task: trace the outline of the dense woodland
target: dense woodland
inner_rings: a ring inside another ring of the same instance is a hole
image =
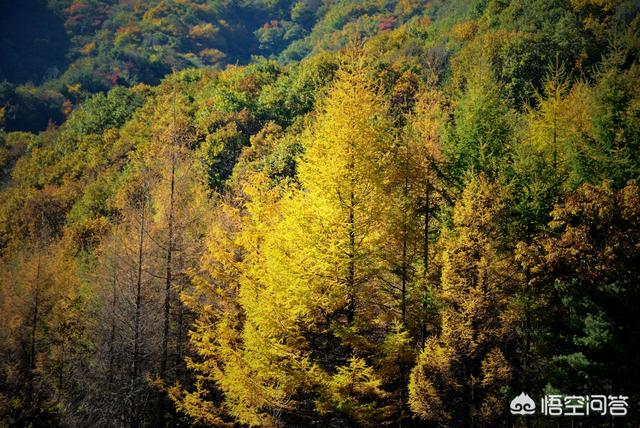
[[[541,426],[569,424],[572,420],[509,415],[509,401],[519,393],[629,395],[628,416],[577,418],[573,422],[598,426],[640,425],[640,322],[640,184],[640,3],[633,0],[362,0],[104,0],[0,1],[0,201],[0,426],[323,426]]]

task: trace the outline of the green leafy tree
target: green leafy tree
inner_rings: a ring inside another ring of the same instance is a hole
[[[555,207],[549,231],[530,244],[521,246],[518,255],[520,261],[531,270],[530,283],[537,303],[532,313],[533,353],[536,361],[535,372],[538,388],[546,387],[561,392],[575,391],[586,393],[594,389],[634,395],[634,386],[637,381],[637,359],[629,356],[629,347],[633,347],[637,338],[637,325],[633,320],[634,302],[638,298],[635,283],[637,264],[637,226],[639,191],[636,182],[630,182],[623,189],[614,190],[609,182],[598,186],[587,184],[582,186]]]

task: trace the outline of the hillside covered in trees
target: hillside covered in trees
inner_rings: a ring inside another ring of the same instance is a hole
[[[0,0],[0,426],[139,427],[181,426],[348,427],[638,426],[640,422],[640,324],[637,319],[640,296],[640,34],[640,2],[633,0],[151,0]],[[542,397],[597,396],[626,400],[629,411],[550,416],[539,409]],[[509,402],[524,392],[539,406],[534,415],[514,415]]]

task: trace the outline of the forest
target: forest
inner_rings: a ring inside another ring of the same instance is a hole
[[[0,427],[631,427],[640,425],[640,177],[640,1],[629,0],[0,0]]]

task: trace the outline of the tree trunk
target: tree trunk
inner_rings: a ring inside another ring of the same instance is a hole
[[[176,377],[180,378],[182,373],[181,369],[183,361],[182,362],[183,354],[183,340],[184,332],[183,334],[184,326],[184,306],[180,304],[179,309],[177,326],[176,359],[176,364],[177,370]],[[184,287],[183,284],[180,288],[180,293],[182,293]]]
[[[347,307],[347,320],[349,325],[353,324],[355,316],[355,232],[354,228],[355,218],[353,205],[355,198],[353,190],[350,195],[350,202],[348,218],[349,236],[349,259],[347,277],[348,300]]]
[[[355,172],[355,161],[352,152],[348,168],[350,175],[350,181],[348,215],[349,254],[347,278],[347,320],[349,325],[352,325],[355,318],[355,308],[356,304],[355,289],[355,266],[356,248],[355,225],[355,180],[354,176]]]
[[[108,376],[109,384],[113,385],[115,356],[115,346],[116,324],[116,315],[117,293],[117,284],[116,243],[116,239],[114,239],[112,259],[112,287],[111,322],[111,328],[109,342],[109,367]]]
[[[175,153],[172,149],[171,177],[170,178],[170,194],[169,209],[168,230],[166,260],[166,279],[165,288],[164,311],[164,323],[162,347],[162,355],[160,371],[160,376],[162,379],[166,378],[166,374],[168,357],[168,344],[170,321],[170,308],[172,280],[173,233],[174,223],[174,203],[175,181]]]
[[[41,252],[39,249],[38,251],[35,280],[34,281],[34,288],[32,322],[30,340],[29,367],[28,378],[27,404],[27,408],[31,407],[33,400],[34,384],[33,386],[36,365],[37,333],[37,327],[38,323],[40,298],[39,294],[41,269]]]
[[[429,227],[430,213],[430,185],[427,183],[425,194],[425,203],[424,226],[423,256],[424,271],[423,272],[423,281],[425,288],[426,288],[427,284],[429,264],[429,235],[430,231]],[[421,341],[423,346],[425,342],[427,334],[426,317],[425,309],[423,306],[421,325]],[[428,291],[425,289],[425,298]]]
[[[136,428],[139,424],[139,420],[137,412],[137,384],[139,368],[139,354],[140,350],[139,343],[141,315],[141,308],[142,298],[141,294],[142,278],[143,250],[145,227],[145,212],[146,206],[143,200],[141,208],[138,254],[138,261],[136,287],[134,330],[134,344],[131,379],[131,398],[132,402],[131,409],[132,416],[131,425]]]

